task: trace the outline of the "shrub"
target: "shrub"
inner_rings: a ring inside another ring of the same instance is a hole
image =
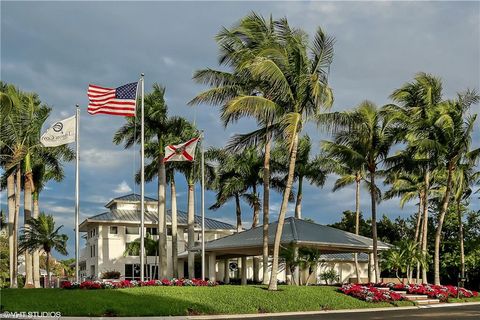
[[[119,279],[121,275],[122,274],[118,271],[112,270],[110,271],[106,271],[101,274],[101,278],[104,279]]]
[[[337,272],[332,268],[330,268],[330,269],[320,273],[320,279],[324,281],[327,285],[330,284],[335,283],[339,281],[339,276]]]

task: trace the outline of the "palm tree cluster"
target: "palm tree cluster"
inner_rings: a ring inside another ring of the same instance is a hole
[[[302,185],[304,179],[317,186],[323,186],[328,174],[337,175],[334,191],[354,183],[356,192],[356,233],[359,234],[360,188],[363,183],[370,194],[375,282],[380,278],[379,256],[377,248],[377,204],[383,200],[401,196],[401,205],[415,199],[420,200],[413,248],[423,253],[415,268],[409,267],[409,277],[417,269],[417,277],[427,282],[428,263],[420,263],[428,260],[427,239],[429,212],[435,212],[434,283],[439,283],[439,260],[442,226],[449,203],[467,201],[478,178],[476,166],[480,149],[470,150],[475,115],[469,115],[469,108],[478,102],[479,97],[475,91],[468,90],[451,99],[442,98],[442,80],[425,73],[419,73],[413,81],[394,91],[390,97],[393,103],[380,107],[366,100],[353,110],[340,112],[321,112],[333,106],[333,95],[328,80],[333,54],[334,39],[319,28],[310,43],[304,31],[291,27],[285,18],[276,20],[251,13],[231,28],[223,28],[216,38],[219,48],[219,70],[208,68],[195,72],[194,80],[209,87],[190,101],[190,105],[207,104],[219,107],[221,119],[226,127],[245,117],[254,119],[259,127],[252,132],[235,135],[222,150],[214,150],[222,168],[221,177],[217,181],[217,207],[230,198],[236,200],[238,226],[241,226],[239,200],[241,196],[255,201],[253,221],[258,224],[259,197],[253,185],[261,184],[263,188],[263,266],[268,266],[272,254],[271,276],[268,282],[267,267],[263,267],[263,283],[269,283],[269,289],[276,291],[280,238],[294,180],[298,183],[295,216],[301,218]],[[272,178],[282,181],[283,198],[279,212],[273,251],[268,245],[269,198]],[[320,129],[332,134],[332,140],[322,142],[321,149],[317,156],[310,156],[311,145],[310,138],[301,134],[306,123],[312,120],[317,123]],[[392,187],[383,195],[378,182],[382,181]],[[257,182],[251,184],[247,172],[252,169]],[[248,158],[253,149],[256,153],[255,160]],[[248,163],[252,166],[245,171],[242,166]],[[463,218],[459,209],[459,222]],[[462,276],[465,269],[462,261]]]
[[[40,216],[39,196],[46,183],[51,180],[61,181],[64,176],[62,162],[74,160],[74,153],[65,145],[53,148],[43,148],[40,143],[40,134],[42,127],[50,114],[51,108],[41,103],[37,94],[24,92],[12,85],[1,82],[0,87],[0,96],[1,100],[0,119],[1,134],[0,145],[1,154],[0,163],[3,173],[1,180],[1,187],[7,189],[8,207],[8,219],[10,287],[17,287],[18,265],[18,252],[24,252],[25,258],[26,286],[40,287],[39,252],[38,248],[28,248],[19,244],[19,219],[21,195],[23,190],[24,230],[25,235],[33,227],[29,225],[35,222]]]

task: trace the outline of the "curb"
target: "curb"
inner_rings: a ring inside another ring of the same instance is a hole
[[[246,314],[224,315],[187,316],[179,319],[218,319],[230,319],[253,318],[282,316],[285,317],[291,316],[292,317],[302,315],[314,315],[350,313],[376,312],[389,311],[414,310],[438,308],[449,307],[456,307],[476,305],[480,305],[480,302],[466,302],[464,303],[444,303],[438,304],[417,306],[395,307],[374,308],[354,309],[329,310],[319,311],[290,312],[269,313],[257,314]],[[170,319],[176,319],[173,317],[169,318]]]
[[[49,319],[56,320],[60,319],[71,320],[134,320],[146,319],[146,318],[154,320],[187,320],[216,319],[232,319],[255,318],[286,317],[292,317],[306,315],[344,314],[372,312],[392,311],[415,310],[440,308],[451,307],[460,307],[465,306],[480,305],[480,302],[467,302],[463,303],[444,303],[431,305],[396,307],[370,308],[360,309],[350,309],[334,310],[314,311],[292,312],[264,313],[249,314],[215,315],[185,316],[152,316],[122,317],[61,317],[57,318],[53,317],[29,318],[27,319]],[[14,319],[22,319],[20,316]]]

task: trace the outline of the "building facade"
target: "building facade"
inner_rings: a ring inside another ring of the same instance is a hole
[[[140,279],[140,260],[138,255],[133,255],[127,249],[132,242],[139,241],[140,237],[140,197],[135,194],[124,196],[113,199],[106,205],[107,211],[86,219],[80,224],[79,229],[85,242],[80,254],[80,275],[82,279],[96,279],[101,278],[102,273],[109,271],[119,271],[123,279]],[[145,234],[153,240],[158,240],[157,200],[145,196]],[[213,240],[231,234],[237,229],[233,226],[221,221],[205,218],[205,241]],[[178,253],[185,252],[188,241],[187,222],[187,213],[179,210],[177,216]],[[158,279],[158,257],[154,254],[146,256],[145,263],[145,279]],[[167,252],[168,256],[167,263],[167,273],[170,278],[173,274],[172,261],[171,211],[167,211]],[[201,240],[201,217],[195,215],[195,242],[197,246]],[[178,271],[179,277],[183,277],[186,267],[183,263],[179,262]]]
[[[80,276],[82,280],[89,279],[101,279],[103,273],[110,271],[116,271],[120,273],[121,279],[132,280],[140,280],[140,259],[138,255],[138,245],[140,234],[140,196],[135,194],[131,194],[113,199],[106,205],[107,211],[86,219],[80,225],[79,229],[85,242],[80,254]],[[336,271],[339,276],[339,282],[346,282],[355,277],[355,267],[352,254],[324,254],[314,274],[309,281],[313,283],[321,282],[320,276],[324,271],[332,269]],[[188,236],[187,213],[179,210],[177,211],[178,272],[179,278],[187,277],[187,250]],[[225,275],[228,271],[228,278],[241,278],[241,259],[218,259],[212,262],[206,258],[206,275],[217,280],[225,279]],[[220,239],[236,233],[236,226],[213,219],[205,218],[205,241]],[[158,240],[158,233],[157,200],[145,196],[145,234],[153,240]],[[146,244],[147,256],[145,260],[145,279],[157,279],[159,273],[158,258],[154,249],[149,251]],[[167,277],[173,277],[172,260],[171,211],[167,210]],[[246,262],[246,275],[249,279],[260,278],[263,272],[260,265],[256,278],[254,274],[253,257],[247,257]],[[360,276],[365,280],[368,275],[368,256],[362,252],[359,256]],[[199,248],[201,241],[201,216],[195,216],[195,247]],[[201,277],[201,267],[200,256],[197,251],[195,261],[195,277]],[[278,275],[279,281],[287,281],[289,277],[284,267]],[[128,250],[136,247],[130,244],[137,242],[137,251]]]

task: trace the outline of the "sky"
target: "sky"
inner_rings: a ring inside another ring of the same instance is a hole
[[[92,116],[86,113],[87,98],[86,91],[89,83],[113,88],[136,80],[145,72],[145,86],[147,93],[155,82],[165,86],[169,114],[183,116],[204,130],[206,146],[223,146],[233,134],[247,132],[255,128],[255,121],[246,119],[225,129],[221,123],[217,107],[205,105],[190,108],[186,103],[207,87],[193,83],[192,75],[195,70],[206,68],[218,68],[218,50],[214,37],[224,27],[230,27],[252,11],[275,18],[287,17],[291,26],[302,28],[311,36],[319,26],[336,38],[334,59],[330,73],[330,83],[336,99],[332,111],[351,109],[367,98],[380,106],[390,102],[388,97],[394,89],[411,80],[418,71],[427,72],[443,78],[445,98],[453,98],[458,91],[480,88],[480,2],[470,2],[247,2],[15,2],[1,1],[1,38],[0,73],[2,81],[14,84],[23,90],[37,92],[42,101],[52,107],[52,113],[45,127],[74,114],[76,104],[81,105],[80,138],[80,199],[81,221],[88,217],[105,211],[104,205],[112,198],[133,192],[139,192],[139,186],[134,184],[133,174],[139,167],[139,148],[126,150],[112,143],[113,134],[125,122],[124,118],[104,115]],[[330,177],[322,189],[308,185],[304,187],[303,216],[324,224],[338,222],[344,210],[354,210],[354,187],[348,187],[335,193],[331,191],[335,177]],[[41,210],[54,215],[57,223],[64,225],[64,232],[70,236],[68,247],[70,257],[74,254],[74,162],[65,165],[66,178],[60,183],[50,182],[40,197]],[[415,201],[400,209],[398,198],[380,203],[378,212],[391,218],[406,217],[415,212]],[[207,211],[206,216],[235,224],[234,204],[230,203],[216,211]],[[318,152],[321,140],[330,138],[310,124],[306,129],[312,140],[314,153]],[[179,210],[186,210],[186,186],[184,177],[177,176]],[[271,198],[272,219],[276,218],[280,207],[281,195],[274,193]],[[361,208],[365,216],[369,217],[370,201],[367,192],[362,189]],[[243,204],[243,218],[247,228],[251,222],[252,210]],[[146,195],[156,197],[156,181],[146,185]],[[480,128],[477,124],[473,140],[474,146],[480,147]],[[206,203],[209,207],[214,201],[214,193],[206,192]],[[0,206],[6,210],[6,193],[0,192]],[[480,210],[480,203],[471,203],[471,209]],[[290,204],[287,215],[292,215],[294,205]],[[200,213],[200,204],[197,196],[196,209]],[[478,104],[473,112],[478,113]]]

